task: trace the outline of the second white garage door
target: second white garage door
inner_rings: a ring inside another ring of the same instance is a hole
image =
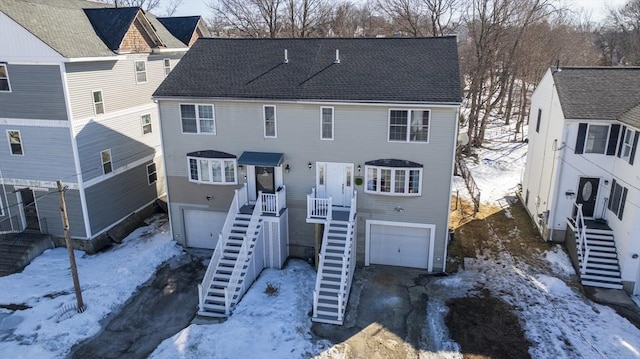
[[[430,252],[432,249],[432,232],[434,226],[417,224],[385,222],[367,221],[367,247],[368,252],[366,256],[368,260],[366,264],[378,264],[407,267],[419,268],[431,270],[430,266],[431,260]]]
[[[196,210],[184,210],[184,222],[186,238],[186,246],[189,247],[214,249],[217,243],[219,234],[222,230],[227,213],[219,212]]]

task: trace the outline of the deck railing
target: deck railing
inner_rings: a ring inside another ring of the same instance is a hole
[[[586,237],[586,227],[582,210],[582,204],[574,203],[575,218],[574,218],[577,241],[576,246],[577,252],[582,260],[582,264],[580,270],[581,274],[585,274],[590,253],[590,249]]]
[[[262,214],[269,214],[276,215],[280,213],[280,211],[286,207],[286,186],[281,186],[274,194],[266,193],[261,193],[261,208]]]
[[[315,188],[312,189],[311,193],[307,195],[307,218],[312,218],[325,219],[329,221],[333,218],[332,211],[332,197],[324,198],[317,198]]]

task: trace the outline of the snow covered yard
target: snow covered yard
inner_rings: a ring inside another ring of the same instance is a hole
[[[66,248],[58,248],[47,251],[33,261],[23,272],[0,278],[0,305],[23,305],[27,309],[12,311],[0,308],[0,352],[4,358],[61,358],[67,354],[73,345],[98,333],[101,329],[100,321],[127,301],[139,286],[153,276],[158,266],[168,259],[181,253],[182,249],[170,238],[168,223],[160,217],[155,217],[148,226],[139,228],[129,235],[123,242],[107,251],[93,255],[87,255],[80,251],[75,253],[86,312],[77,315],[73,310],[60,316],[59,311],[65,312],[62,308],[74,306],[76,301]]]

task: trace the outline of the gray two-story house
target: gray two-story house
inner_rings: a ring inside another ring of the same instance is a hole
[[[0,150],[0,232],[18,232],[28,229],[51,234],[55,239],[64,236],[56,181],[61,180],[64,186],[71,234],[75,245],[90,252],[95,251],[110,241],[108,232],[132,215],[153,204],[156,199],[165,193],[157,108],[151,98],[153,92],[189,48],[175,37],[155,18],[138,8],[114,8],[105,4],[76,0],[3,0],[0,4]]]
[[[287,257],[299,257],[318,264],[318,275],[314,297],[314,320],[341,324],[356,262],[421,268],[431,273],[445,270],[451,181],[461,93],[455,36],[436,38],[330,39],[200,39],[154,94],[160,113],[173,239],[188,247],[216,248],[200,290],[200,315],[227,316],[263,267],[281,268]]]

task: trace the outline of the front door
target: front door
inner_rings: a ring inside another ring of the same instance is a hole
[[[268,193],[272,194],[275,193],[275,188],[274,167],[266,167],[256,166],[255,169],[256,196],[256,199],[259,192]]]
[[[34,196],[34,193],[32,189],[21,189],[19,193],[21,198],[22,206],[24,217],[24,229],[29,230],[39,231],[40,229],[37,209]]]
[[[331,197],[333,206],[346,206],[350,205],[350,201],[353,194],[353,164],[343,163],[327,163],[318,163],[317,183],[317,187],[320,195],[326,198]]]
[[[599,178],[580,177],[576,201],[577,204],[582,204],[582,212],[584,217],[594,217],[599,183]]]

